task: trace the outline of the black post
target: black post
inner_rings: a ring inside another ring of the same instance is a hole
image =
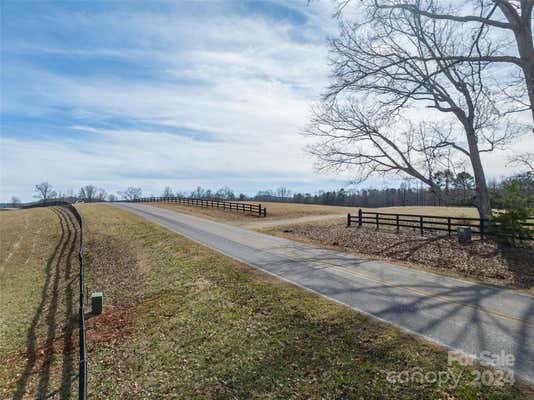
[[[376,216],[376,228],[378,231],[379,227],[379,214],[377,211]]]
[[[420,218],[420,234],[423,235],[423,216],[418,217]]]
[[[262,214],[262,209],[261,204],[262,203],[258,204],[258,213],[260,217]]]
[[[80,233],[80,244],[78,256],[79,262],[79,341],[79,386],[79,400],[85,400],[87,397],[87,365],[86,342],[85,314],[84,309],[85,298],[84,293],[84,266],[83,243],[83,224],[81,218],[78,214],[78,218]]]
[[[447,220],[447,226],[448,232],[448,236],[451,237],[451,217],[448,217]]]
[[[351,215],[349,212],[347,215],[347,227],[350,227],[351,225]]]
[[[397,213],[396,218],[396,228],[398,234],[400,230],[399,218],[399,216]]]
[[[361,227],[362,225],[362,211],[360,208],[358,211],[358,226]]]

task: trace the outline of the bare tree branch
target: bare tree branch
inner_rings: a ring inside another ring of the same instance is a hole
[[[507,165],[520,167],[525,169],[526,173],[534,174],[534,153],[528,152],[518,154],[510,159]]]
[[[489,195],[480,154],[504,147],[526,130],[513,117],[510,95],[488,85],[486,74],[492,75],[491,66],[497,63],[506,63],[524,68],[525,58],[500,53],[500,44],[495,42],[490,29],[503,28],[514,31],[516,22],[509,9],[509,20],[500,23],[495,16],[501,5],[497,0],[480,0],[481,5],[477,16],[460,16],[451,8],[437,7],[438,1],[418,0],[407,2],[373,0],[367,10],[366,20],[360,23],[341,22],[341,35],[331,42],[331,59],[333,80],[324,93],[322,105],[306,132],[317,140],[308,150],[317,158],[320,169],[349,170],[364,179],[374,174],[398,174],[410,176],[423,182],[438,194],[440,189],[433,177],[436,170],[452,168],[468,159],[474,176],[478,208],[482,216],[490,212]],[[424,107],[429,110],[424,121],[418,121]]]
[[[418,14],[430,18],[438,20],[446,20],[458,22],[479,22],[483,24],[505,29],[512,29],[513,25],[508,22],[503,22],[489,19],[485,17],[471,15],[463,16],[459,16],[451,14],[443,14],[430,12],[420,8],[415,4],[406,3],[388,4],[383,4],[376,0],[375,1],[375,6],[380,9],[393,9],[409,11],[414,14]]]

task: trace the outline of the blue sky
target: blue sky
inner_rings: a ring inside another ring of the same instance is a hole
[[[317,2],[309,6],[305,0],[288,3],[249,2],[33,1],[2,1],[2,179],[1,200],[8,200],[13,194],[30,201],[34,184],[46,180],[60,190],[76,189],[85,184],[95,184],[114,192],[130,185],[141,186],[146,192],[159,193],[167,185],[176,190],[189,191],[198,185],[214,188],[226,185],[246,193],[282,185],[309,191],[346,185],[346,177],[319,176],[313,171],[312,162],[303,151],[305,140],[299,133],[307,122],[310,106],[318,97],[327,80],[327,37],[335,32],[336,26],[330,17],[330,4]]]
[[[15,195],[26,201],[31,200],[33,184],[46,180],[62,191],[77,190],[81,185],[94,184],[112,193],[130,186],[141,186],[146,193],[159,194],[166,185],[180,191],[189,191],[198,185],[215,189],[227,185],[236,191],[252,194],[259,190],[287,186],[294,190],[311,192],[347,186],[350,176],[321,175],[313,170],[313,161],[303,151],[307,139],[299,134],[309,120],[310,108],[328,82],[328,37],[336,34],[337,26],[332,17],[332,2],[297,0],[292,2],[200,1],[40,1],[2,0],[1,117],[1,202]],[[502,163],[495,164],[494,176],[502,170]]]

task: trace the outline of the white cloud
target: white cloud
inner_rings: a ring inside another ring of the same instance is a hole
[[[258,188],[262,188],[262,182],[275,180],[296,182],[314,180],[309,164],[298,147],[293,154],[287,150],[287,143],[273,141],[259,146],[255,143],[201,142],[168,133],[128,130],[99,130],[88,127],[74,127],[81,132],[87,132],[95,137],[83,141],[31,140],[4,139],[2,145],[5,150],[2,155],[2,197],[7,198],[15,192],[29,197],[33,184],[47,180],[63,188],[75,188],[88,183],[101,185],[112,191],[121,189],[129,185],[143,185],[145,189],[154,191],[170,181],[176,189],[189,190],[201,183],[215,188],[225,185],[227,177],[234,182],[257,180]],[[251,187],[242,189],[249,191]],[[19,193],[22,186],[24,191]]]
[[[150,77],[128,76],[127,69],[116,72],[100,72],[83,76],[59,72],[22,62],[6,64],[5,74],[16,78],[3,106],[4,112],[33,117],[67,112],[82,131],[92,133],[94,137],[81,141],[73,130],[56,138],[11,138],[4,141],[4,147],[11,150],[3,155],[4,172],[2,190],[3,199],[13,193],[27,193],[32,184],[44,179],[66,187],[75,187],[84,182],[106,182],[108,187],[124,187],[126,178],[131,183],[145,180],[149,187],[173,176],[180,176],[176,181],[191,186],[195,180],[223,185],[225,177],[230,179],[258,177],[258,188],[271,179],[298,181],[313,179],[312,161],[303,154],[303,138],[297,134],[307,122],[310,103],[317,98],[328,73],[324,37],[317,42],[303,41],[300,36],[319,27],[309,26],[294,27],[287,23],[273,24],[261,17],[221,16],[206,21],[154,14],[116,15],[94,17],[78,14],[65,18],[51,17],[49,23],[57,24],[66,32],[77,29],[90,36],[105,34],[113,39],[92,48],[63,48],[57,43],[47,43],[42,46],[23,44],[19,51],[44,53],[83,59],[119,58],[156,72]],[[96,126],[125,120],[132,126],[157,125],[159,130],[125,129],[100,129]],[[201,141],[170,133],[174,128],[189,129],[209,133],[209,140]]]
[[[29,200],[33,184],[46,179],[63,190],[92,182],[113,192],[133,184],[157,193],[167,183],[178,189],[189,190],[198,185],[216,187],[228,184],[239,190],[251,191],[287,182],[304,185],[313,193],[324,181],[313,172],[312,160],[303,153],[304,139],[298,134],[308,121],[309,107],[318,97],[328,80],[326,36],[335,34],[337,24],[331,18],[332,3],[303,1],[302,5],[279,3],[305,14],[306,20],[295,24],[289,17],[276,22],[258,13],[248,15],[231,9],[235,4],[217,3],[203,11],[187,12],[179,7],[173,12],[118,10],[106,13],[64,12],[36,17],[31,22],[42,35],[12,35],[3,48],[2,101],[2,114],[35,122],[53,120],[60,133],[44,127],[27,134],[12,133],[13,124],[2,127],[1,201],[15,194]],[[489,166],[490,175],[502,175],[503,163],[493,162]],[[179,133],[184,129],[198,131],[198,138]],[[40,63],[41,56],[53,59],[51,63]]]

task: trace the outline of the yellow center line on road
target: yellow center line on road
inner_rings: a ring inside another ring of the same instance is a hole
[[[381,284],[386,286],[403,290],[414,293],[421,296],[437,299],[450,304],[454,304],[480,311],[497,317],[503,319],[522,323],[529,326],[534,327],[534,321],[527,320],[509,315],[498,311],[489,309],[482,306],[462,302],[443,295],[437,295],[427,291],[410,287],[401,287],[397,284],[393,282],[378,278],[375,278],[363,273],[351,270],[323,260],[309,260],[315,264],[324,265],[327,269],[336,271],[341,273],[353,275],[367,280],[372,282]],[[303,262],[304,260],[296,259],[286,255],[284,256],[295,262]]]
[[[521,323],[530,327],[534,327],[534,321],[524,319],[508,315],[498,311],[489,309],[478,305],[462,302],[443,295],[437,295],[427,291],[410,287],[400,287],[394,282],[372,277],[364,273],[340,267],[338,265],[322,260],[309,260],[307,261],[326,266],[324,268],[343,274],[348,274],[362,278],[372,282],[381,284],[392,288],[396,288],[422,296],[439,300],[449,304],[455,304],[464,307],[483,312],[487,314],[495,316],[502,319]],[[238,234],[233,240],[239,244],[252,247],[259,251],[265,251],[270,252],[281,255],[292,262],[302,263],[308,260],[294,258],[294,255],[288,255],[287,251],[289,247],[269,247],[263,248],[258,246],[256,242],[247,244],[246,239],[244,242],[242,236]],[[180,222],[175,215],[163,213],[161,217],[166,218],[170,217],[170,219]],[[228,239],[230,238],[227,234],[225,237]],[[192,218],[200,218],[194,216]]]

